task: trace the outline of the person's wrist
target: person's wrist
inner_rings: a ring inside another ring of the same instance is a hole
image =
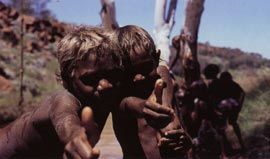
[[[79,127],[74,131],[73,131],[70,137],[70,140],[69,141],[73,140],[75,138],[81,136],[79,137],[83,137],[84,134],[86,137],[86,129],[83,127]]]

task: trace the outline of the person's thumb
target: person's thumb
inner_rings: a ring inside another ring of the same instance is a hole
[[[97,159],[100,155],[100,150],[97,148],[93,148],[92,151],[92,158],[90,159]]]
[[[81,113],[81,122],[83,126],[87,129],[87,127],[93,123],[94,119],[93,112],[91,108],[89,107],[84,107]]]
[[[84,107],[81,113],[81,125],[86,129],[86,133],[89,141],[91,144],[91,145],[95,145],[99,139],[99,134],[100,136],[99,130],[97,125],[94,121],[94,115],[92,109],[90,107],[86,106],[87,107]]]
[[[163,90],[166,86],[165,82],[161,79],[158,79],[155,84],[154,90],[154,94],[156,98],[156,102],[160,104],[162,104],[162,98]]]

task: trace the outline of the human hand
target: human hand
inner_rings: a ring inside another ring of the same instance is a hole
[[[78,159],[76,158],[83,159],[94,159],[98,158],[100,153],[98,149],[91,147],[97,142],[99,134],[97,131],[97,128],[93,120],[93,113],[91,108],[90,107],[86,107],[82,110],[81,117],[81,124],[83,127],[75,133],[73,139],[66,144],[63,157],[65,159]]]
[[[98,127],[98,126],[94,121],[94,115],[92,109],[90,107],[86,106],[87,107],[84,107],[81,113],[81,125],[86,129],[86,133],[89,143],[93,146],[97,143],[100,138],[100,133]]]
[[[183,154],[185,153],[191,148],[192,144],[191,138],[190,138],[184,130],[179,128],[179,129],[174,130],[170,130],[166,132],[165,133],[159,140],[158,142],[158,146],[159,146],[161,151],[165,152],[167,154],[172,154],[170,155],[179,154]]]
[[[155,84],[154,90],[152,94],[147,100],[143,109],[143,114],[148,124],[153,127],[157,129],[163,128],[171,122],[174,112],[174,111],[172,108],[165,106],[162,105],[162,97],[163,89],[166,87],[164,82],[160,79],[158,79]]]
[[[64,151],[63,158],[66,159],[96,159],[98,158],[100,153],[98,149],[92,147],[89,142],[86,135],[85,130],[84,128],[81,128],[77,133],[73,139],[66,144]]]

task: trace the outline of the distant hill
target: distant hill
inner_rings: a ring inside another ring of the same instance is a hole
[[[71,25],[57,21],[56,19],[47,20],[41,19],[31,16],[21,15],[14,9],[6,6],[0,1],[0,109],[0,125],[2,120],[3,122],[15,119],[20,112],[17,106],[19,99],[19,89],[20,83],[19,79],[20,71],[20,54],[21,50],[20,39],[21,20],[23,17],[24,39],[23,41],[24,45],[24,84],[23,86],[24,90],[25,104],[24,110],[30,109],[30,107],[34,106],[47,94],[62,87],[57,82],[55,74],[58,69],[58,63],[56,57],[56,42],[63,37],[66,32],[71,28]]]
[[[201,69],[203,69],[207,64],[212,63],[218,64],[220,66],[221,70],[238,70],[253,69],[257,69],[265,67],[270,68],[270,60],[262,57],[259,53],[251,53],[245,52],[237,48],[221,47],[219,47],[213,46],[208,43],[199,43],[198,46],[198,59],[200,63]],[[173,70],[176,74],[180,75],[181,73],[181,69],[180,61],[178,61],[176,66],[175,66]],[[172,52],[171,61],[175,56],[175,52],[174,48],[171,48]]]

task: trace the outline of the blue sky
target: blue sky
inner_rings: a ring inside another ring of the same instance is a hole
[[[210,44],[217,46],[221,46],[235,48],[239,48],[245,51],[259,53],[265,57],[270,58],[270,0],[205,0],[205,9],[201,20],[201,24],[199,34],[199,42],[210,42]],[[99,25],[101,22],[99,14],[101,7],[99,0],[51,0],[48,6],[59,20],[78,24]],[[146,29],[150,33],[152,34],[154,25],[154,10],[155,0],[116,0],[116,11],[118,23],[121,25],[126,25],[131,24],[138,25]],[[177,8],[175,21],[176,21],[171,37],[179,34],[183,22],[184,4],[184,0],[178,0],[178,4]]]

